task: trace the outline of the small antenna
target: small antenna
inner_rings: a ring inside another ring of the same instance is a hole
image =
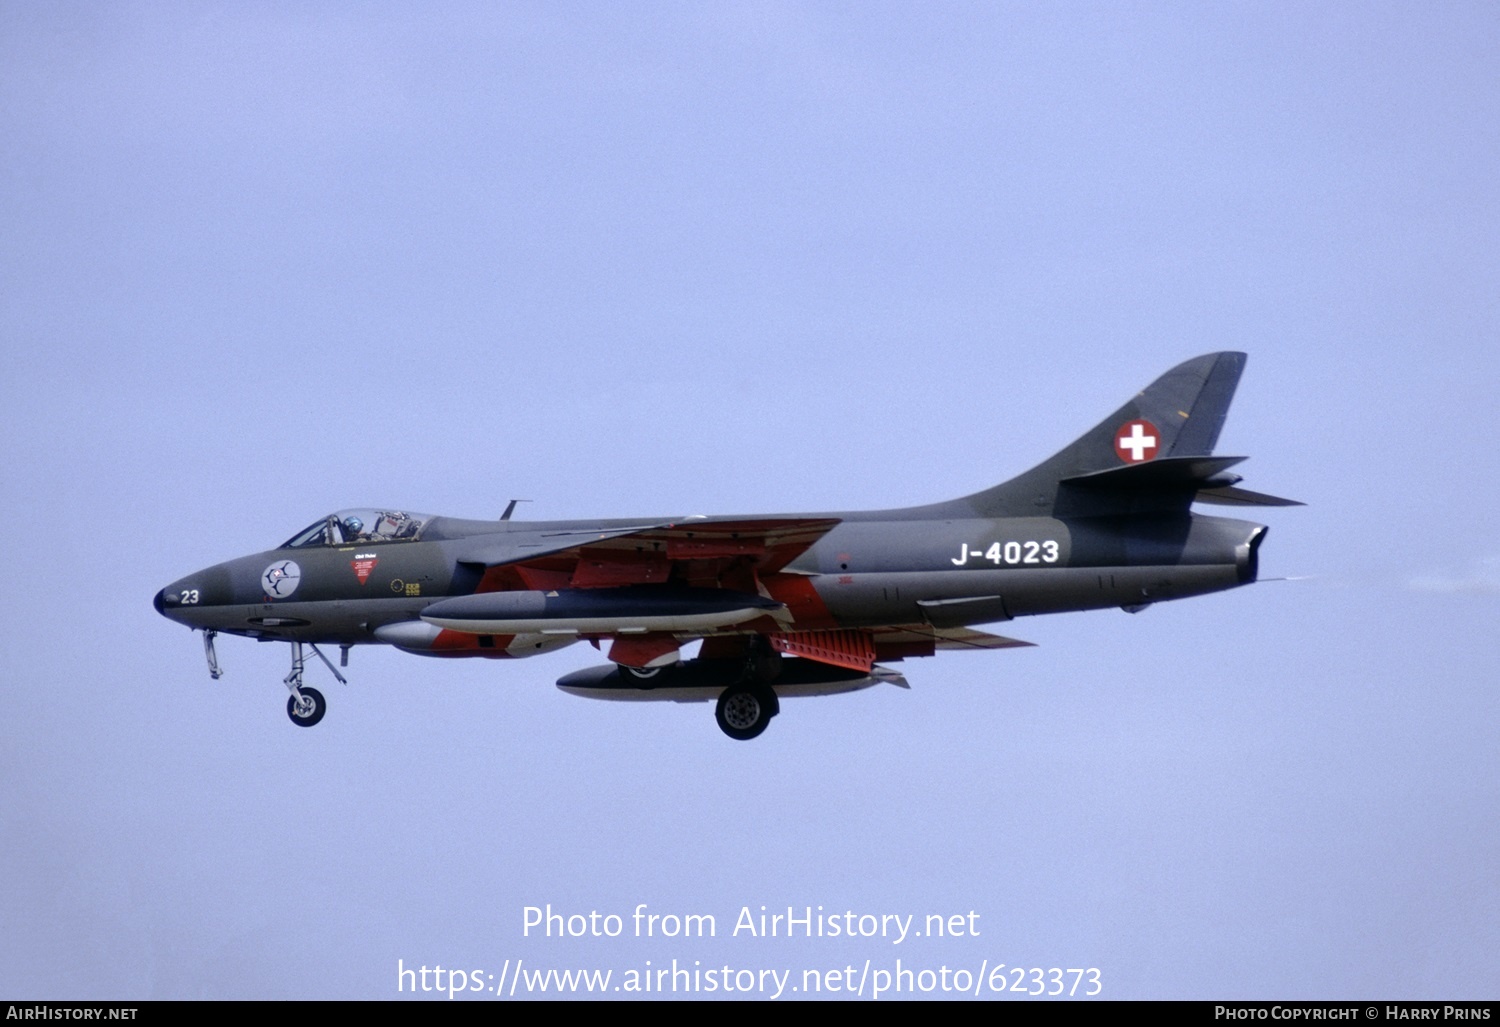
[[[523,502],[532,502],[528,499],[511,499],[500,519],[502,521],[506,521],[510,520],[518,503]]]

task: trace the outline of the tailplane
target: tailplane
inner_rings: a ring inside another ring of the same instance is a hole
[[[1153,511],[1184,510],[1195,500],[1240,505],[1302,505],[1294,501],[1235,488],[1240,476],[1227,470],[1247,458],[1212,456],[1247,357],[1242,352],[1221,352],[1194,358],[1171,369],[1080,438],[1044,462],[1008,482],[942,506],[965,508],[976,516],[1084,516]]]

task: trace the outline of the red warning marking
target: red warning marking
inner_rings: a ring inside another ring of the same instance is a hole
[[[1135,463],[1149,461],[1159,455],[1160,443],[1160,433],[1154,424],[1147,420],[1138,419],[1127,422],[1117,430],[1114,440],[1115,451],[1121,460],[1127,463]]]
[[[378,562],[378,558],[369,558],[352,560],[351,565],[357,576],[359,581],[362,585],[366,583],[371,573]]]

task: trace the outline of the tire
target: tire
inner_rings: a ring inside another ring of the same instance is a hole
[[[778,707],[774,693],[765,686],[738,684],[725,690],[720,696],[716,705],[716,720],[721,730],[731,738],[738,740],[749,740],[759,736],[765,730]]]
[[[649,690],[664,685],[676,670],[676,664],[671,664],[662,666],[649,668],[636,668],[618,664],[618,671],[621,679],[643,690]]]
[[[288,696],[287,713],[292,722],[301,727],[312,727],[321,721],[326,713],[327,705],[324,696],[314,688],[303,686],[299,690],[306,704],[303,712],[299,712],[296,695]]]

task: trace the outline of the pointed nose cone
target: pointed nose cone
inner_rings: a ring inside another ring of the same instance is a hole
[[[153,604],[156,610],[160,614],[165,615],[165,602],[164,604],[165,589],[161,589],[154,597]]]

